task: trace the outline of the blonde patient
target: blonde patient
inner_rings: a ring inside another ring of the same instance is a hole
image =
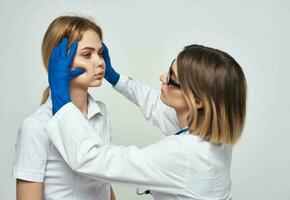
[[[76,174],[65,162],[55,147],[50,141],[43,128],[52,116],[52,108],[51,101],[48,101],[50,90],[48,86],[44,92],[41,107],[25,119],[18,134],[16,145],[16,156],[13,171],[13,177],[17,179],[16,183],[17,195],[17,200],[42,200],[40,199],[71,200],[116,199],[109,183],[96,180]],[[61,16],[54,20],[48,28],[44,36],[42,44],[42,54],[44,66],[48,70],[49,59],[53,49],[54,49],[63,37],[67,39],[68,49],[73,41],[77,41],[78,45],[77,50],[72,63],[72,69],[79,67],[86,69],[84,73],[71,80],[70,87],[71,100],[82,113],[90,124],[93,129],[95,134],[102,139],[105,144],[110,144],[111,138],[110,131],[110,125],[104,103],[95,100],[88,94],[88,88],[101,86],[105,71],[105,66],[102,54],[102,29],[90,19],[76,16]]]

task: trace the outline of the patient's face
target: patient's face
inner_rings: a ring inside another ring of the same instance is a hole
[[[85,73],[82,74],[75,78],[71,79],[71,85],[75,87],[80,87],[85,89],[89,87],[97,87],[102,84],[102,80],[104,76],[105,70],[105,66],[104,61],[102,55],[102,44],[100,39],[96,32],[90,29],[85,31],[82,38],[78,43],[78,47],[73,61],[72,68],[73,69],[77,67],[81,67],[85,69]]]

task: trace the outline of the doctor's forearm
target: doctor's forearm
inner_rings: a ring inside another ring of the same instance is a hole
[[[148,187],[148,185],[152,185],[151,189],[157,188],[159,190],[168,191],[177,188],[182,188],[184,183],[184,173],[177,179],[176,177],[168,176],[164,171],[163,167],[158,164],[161,157],[151,158],[152,152],[156,152],[153,147],[148,148],[153,150],[148,153],[144,153],[144,150],[140,149],[133,145],[125,147],[124,146],[104,145],[101,140],[81,113],[71,102],[62,108],[58,112],[47,124],[45,127],[47,134],[51,141],[58,150],[66,162],[71,168],[76,173],[96,179],[111,182],[124,182],[125,179],[127,184],[136,185],[143,187]],[[152,173],[152,169],[154,169],[154,174]]]
[[[115,87],[116,92],[117,91],[124,96],[129,100],[135,104],[141,109],[142,113],[147,120],[148,120],[152,117],[152,113],[156,107],[156,103],[158,99],[159,95],[158,91],[146,85],[140,83],[124,76],[121,76],[119,81]]]
[[[121,75],[119,81],[115,87],[117,91],[139,107],[145,119],[155,126],[159,127],[162,132],[167,135],[171,135],[177,132],[180,128],[177,120],[176,113],[174,109],[166,105],[161,101],[160,96],[160,92],[146,85],[142,84]]]

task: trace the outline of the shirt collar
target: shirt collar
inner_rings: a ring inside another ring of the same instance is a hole
[[[87,115],[88,119],[89,119],[96,115],[97,114],[101,114],[102,116],[101,110],[99,105],[93,98],[89,93],[88,96],[88,117]]]
[[[103,116],[102,111],[101,113],[101,109],[98,103],[94,100],[92,96],[88,93],[88,114],[87,119],[91,119],[94,116],[98,114],[99,114]],[[52,110],[52,106],[51,97],[50,95],[47,100],[48,107]]]

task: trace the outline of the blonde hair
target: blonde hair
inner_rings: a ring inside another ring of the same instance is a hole
[[[63,37],[66,37],[68,40],[68,47],[69,49],[73,41],[80,41],[85,31],[91,29],[95,31],[98,35],[102,42],[102,30],[92,19],[84,17],[76,16],[62,16],[55,19],[49,26],[44,36],[42,43],[42,60],[47,71],[48,69],[48,64],[50,56],[54,47],[56,47]],[[41,104],[44,104],[47,100],[49,96],[49,91],[50,89],[49,86],[44,90],[42,99]]]
[[[188,120],[190,132],[199,136],[203,139],[212,143],[223,144],[235,144],[240,137],[245,123],[246,109],[246,95],[247,85],[245,77],[241,67],[231,56],[224,52],[219,50],[199,45],[191,45],[185,47],[183,51],[178,54],[177,61],[177,72],[182,91],[189,106],[189,116]],[[203,104],[203,108],[197,109],[196,100],[200,100]]]

